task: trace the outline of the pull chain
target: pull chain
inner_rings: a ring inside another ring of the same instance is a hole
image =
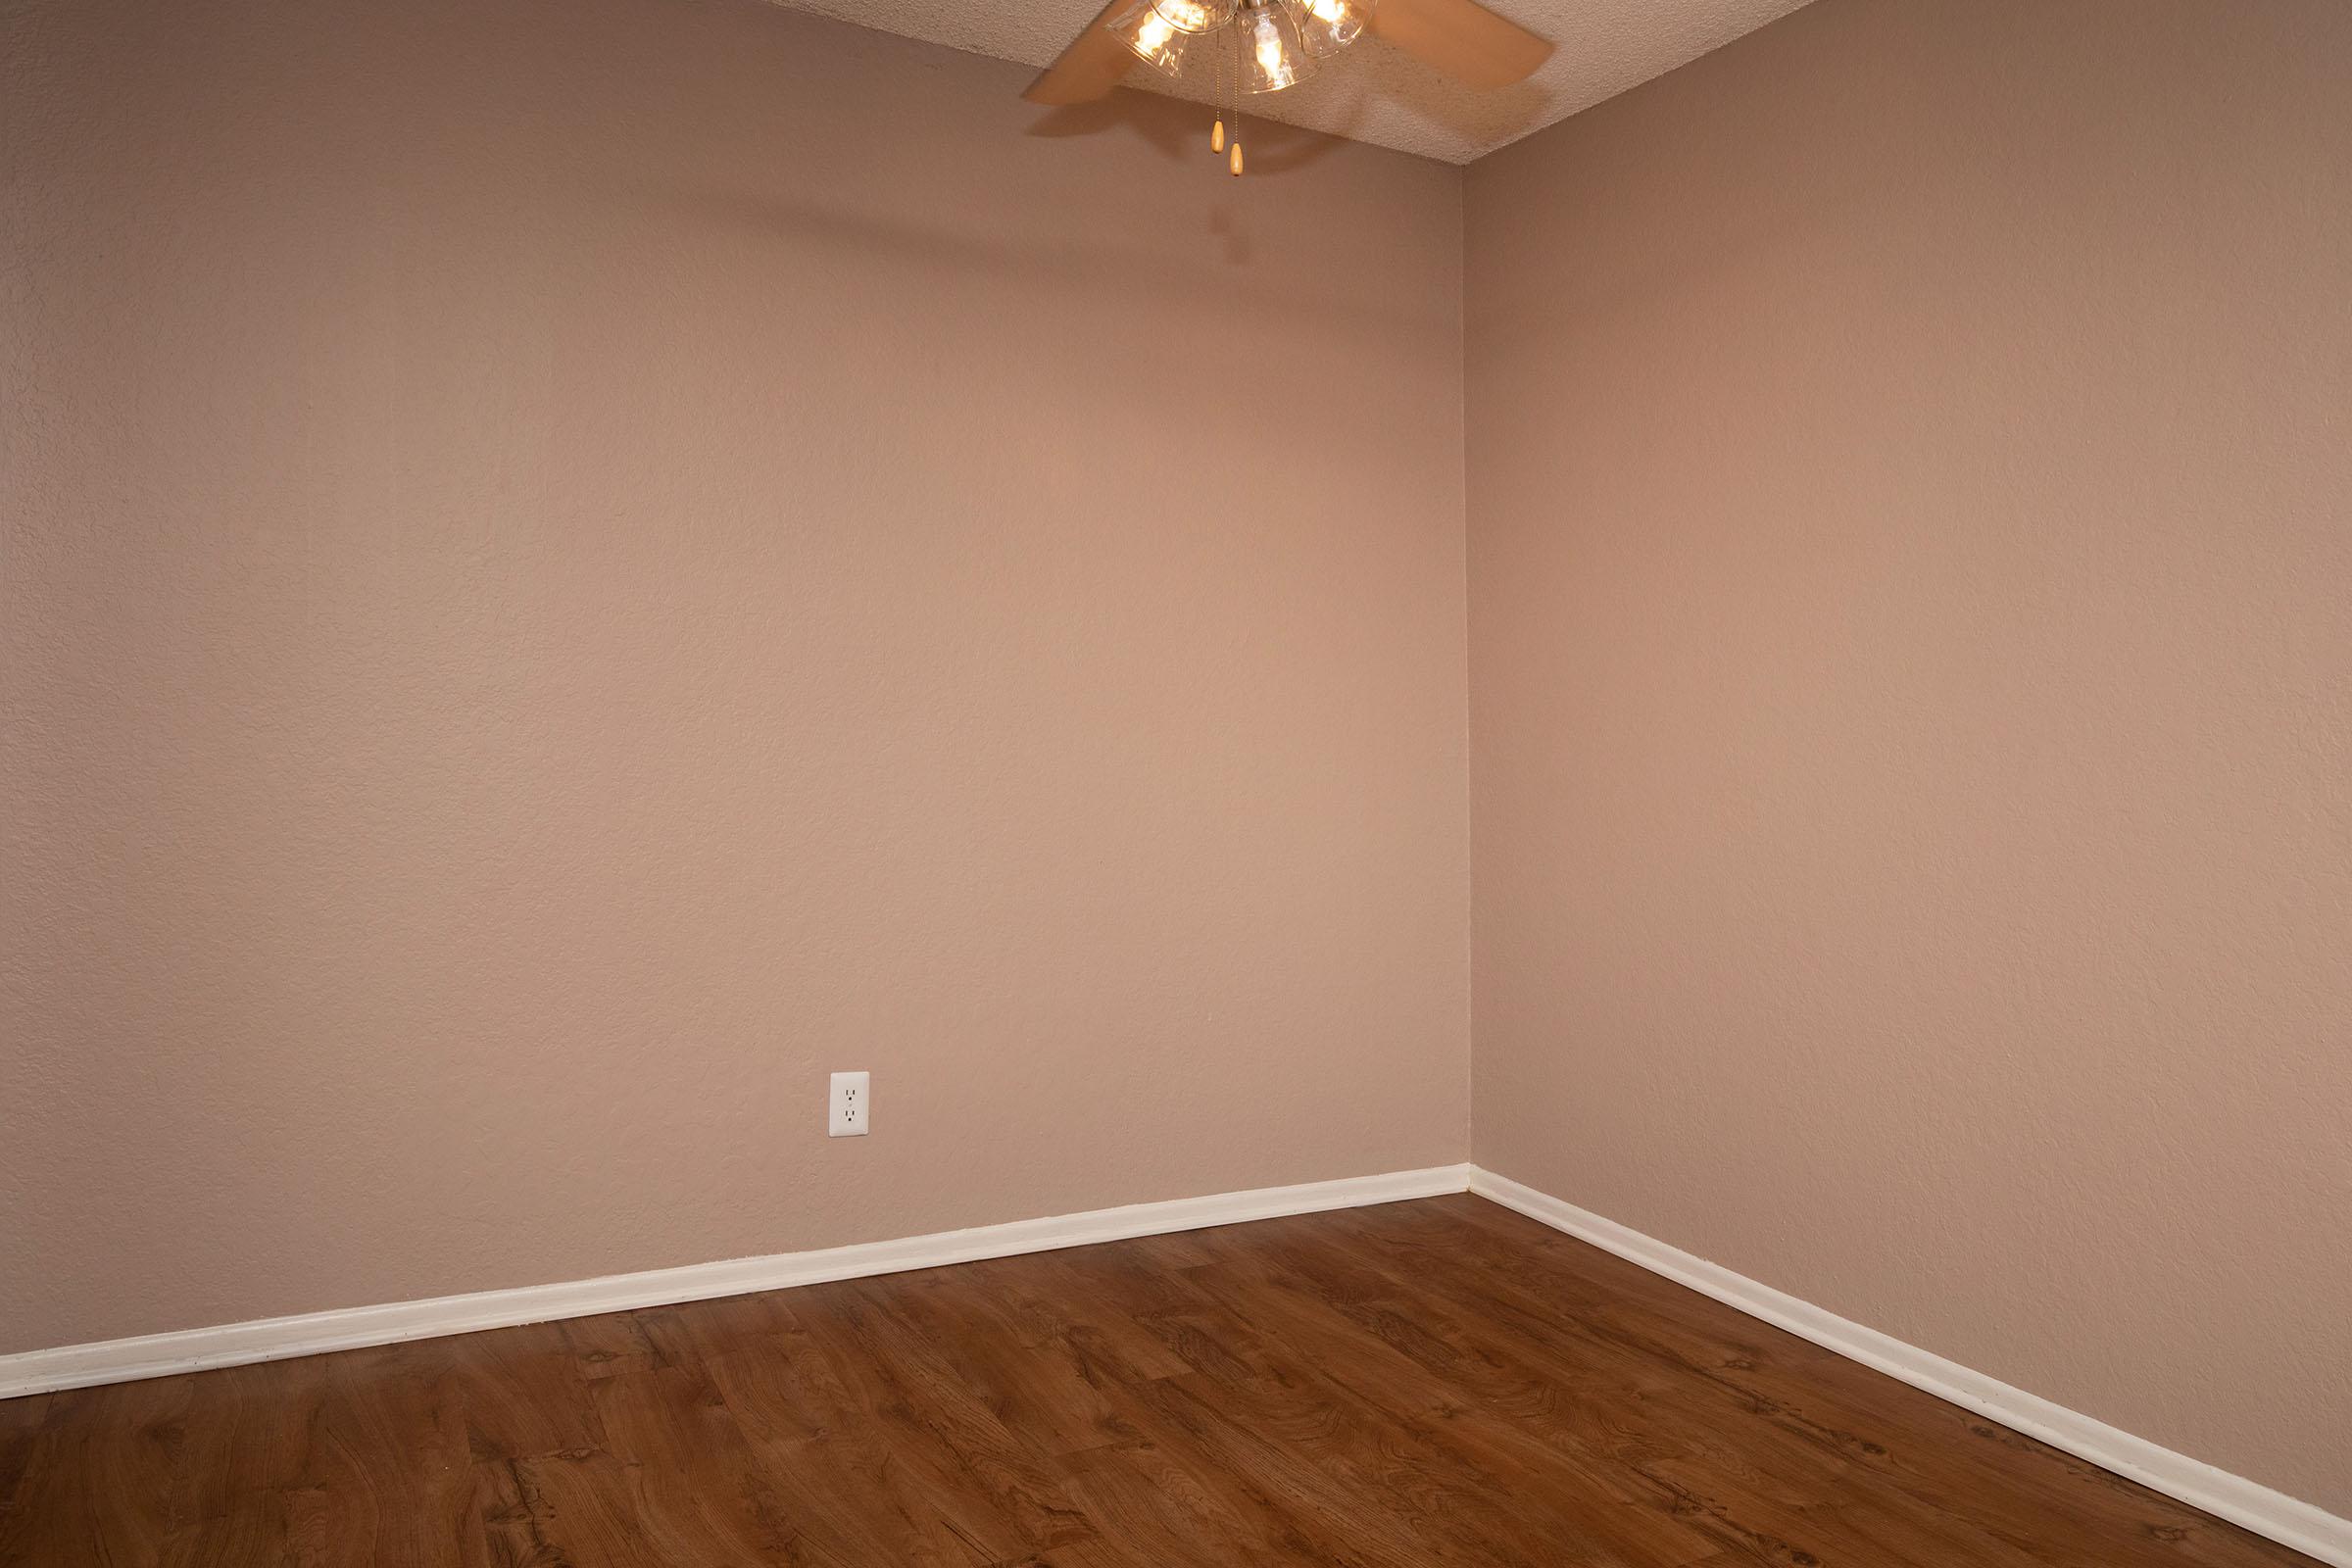
[[[1221,154],[1225,151],[1228,137],[1225,113],[1222,107],[1217,107],[1214,111],[1215,117],[1210,135],[1210,145],[1212,153]],[[1224,94],[1219,90],[1212,95],[1216,103],[1221,106],[1224,101]],[[1221,88],[1222,82],[1216,79],[1215,68],[1212,67],[1212,87]]]
[[[1209,139],[1212,153],[1225,154],[1231,174],[1238,177],[1244,172],[1244,156],[1241,142],[1240,84],[1242,70],[1240,52],[1243,46],[1237,31],[1231,31],[1234,42],[1231,51],[1220,51],[1219,65],[1224,68],[1223,80],[1212,74],[1211,86],[1220,89],[1215,95],[1218,101],[1231,107],[1216,109]]]
[[[1229,67],[1229,101],[1232,107],[1233,129],[1228,152],[1230,173],[1237,178],[1244,172],[1244,157],[1241,136],[1242,130],[1240,107],[1242,64],[1239,56],[1243,46],[1237,24],[1228,24],[1233,32],[1234,44],[1225,61]]]

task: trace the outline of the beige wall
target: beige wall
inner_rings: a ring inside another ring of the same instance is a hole
[[[746,4],[631,0],[245,0],[203,8],[63,0],[8,7],[0,51],[1,244],[0,612],[0,1351],[1456,1160],[1466,1152],[1466,801],[1458,363],[1459,172],[1337,142],[1264,141],[1255,179],[1217,175],[1199,112],[1138,99],[1095,136],[1031,135],[1021,70]],[[872,1137],[822,1137],[826,1072],[875,1072]]]
[[[1759,35],[1472,167],[1468,184],[1467,359],[1474,804],[1475,1154],[1482,1163],[2004,1380],[2340,1512],[2352,1511],[2352,10],[2336,0],[1824,0]]]

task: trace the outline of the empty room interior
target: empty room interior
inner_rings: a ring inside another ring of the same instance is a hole
[[[2352,1568],[2352,5],[2342,0],[0,0],[0,1568]]]

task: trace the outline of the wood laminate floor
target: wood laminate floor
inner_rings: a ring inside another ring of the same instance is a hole
[[[1733,1564],[2243,1568],[2308,1560],[1846,1361],[1478,1199],[1457,1196],[0,1402],[0,1564],[521,1566],[1127,1568],[1309,1564],[1371,1568],[1730,1568]]]

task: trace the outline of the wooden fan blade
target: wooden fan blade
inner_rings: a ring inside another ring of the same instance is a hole
[[[1378,0],[1370,20],[1370,30],[1462,83],[1479,88],[1495,88],[1520,81],[1533,73],[1552,53],[1553,45],[1471,0]]]
[[[1102,99],[1117,84],[1138,59],[1107,27],[1108,23],[1130,0],[1113,0],[1076,36],[1056,60],[1026,88],[1021,96],[1033,103],[1052,106],[1069,105]]]

